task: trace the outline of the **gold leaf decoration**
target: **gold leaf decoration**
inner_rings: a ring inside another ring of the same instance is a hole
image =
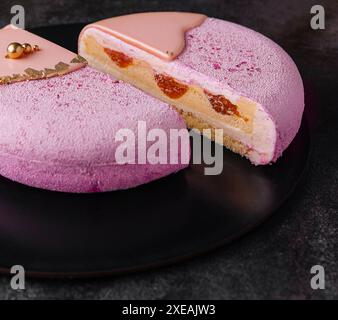
[[[71,63],[83,63],[87,64],[87,60],[81,56],[79,55],[78,54],[76,58],[75,56],[75,58],[71,60]]]
[[[33,80],[46,78],[50,78],[56,76],[61,76],[69,72],[70,65],[61,61],[55,65],[54,69],[50,68],[46,68],[43,70],[36,70],[32,68],[28,68],[24,70],[25,74],[15,74],[7,76],[0,76],[0,85],[5,85],[21,81],[29,80]],[[87,62],[84,58],[79,55],[72,59],[70,63],[76,63],[87,64]]]
[[[65,63],[61,62],[60,62],[55,66],[55,70],[56,70],[58,75],[62,75],[66,73],[67,73],[68,69],[69,69],[69,65]]]
[[[55,64],[55,68],[57,71],[61,71],[62,72],[68,69],[69,67],[69,65],[63,62],[59,62],[56,66]]]
[[[21,78],[21,75],[19,74],[13,74],[12,76],[13,77],[11,78],[15,80]]]
[[[45,68],[44,70],[44,74],[46,78],[48,78],[52,77],[56,75],[56,70],[54,69]]]
[[[39,71],[31,68],[28,68],[24,70],[27,75],[31,78],[33,79],[42,78],[43,76],[43,71]]]
[[[3,76],[5,77],[0,77],[0,84],[9,84],[11,81],[11,77],[9,76]]]

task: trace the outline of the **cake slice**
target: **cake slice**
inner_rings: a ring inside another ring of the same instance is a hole
[[[87,66],[84,59],[69,51],[31,33],[10,26],[0,30],[0,80],[0,175],[27,185],[45,189],[67,192],[101,192],[134,187],[165,176],[187,167],[189,160],[189,146],[181,153],[181,148],[177,149],[177,163],[164,162],[156,163],[156,158],[147,157],[145,161],[138,161],[137,154],[124,163],[117,154],[117,150],[121,145],[120,139],[116,139],[119,135],[120,129],[129,131],[135,135],[135,147],[145,153],[153,145],[150,141],[139,140],[139,124],[142,122],[145,136],[153,129],[159,129],[169,135],[171,129],[183,130],[188,135],[184,121],[179,114],[168,105],[146,94],[132,86]],[[13,41],[22,44],[27,42],[39,46],[40,50],[26,55],[18,59],[5,58],[7,47]],[[161,140],[157,143],[167,151],[168,144]]]
[[[215,139],[216,129],[223,129],[223,134],[217,142],[222,143],[228,148],[248,158],[256,165],[274,162],[290,144],[299,129],[304,107],[304,94],[302,80],[294,63],[281,47],[261,34],[236,24],[195,13],[164,12],[134,14],[107,19],[86,26],[81,33],[79,39],[79,53],[86,58],[91,66],[115,76],[174,106],[183,116],[188,126],[200,130],[211,129],[212,134],[211,138]]]

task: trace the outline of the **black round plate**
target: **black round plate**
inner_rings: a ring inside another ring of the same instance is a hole
[[[309,133],[304,119],[302,126],[295,139],[279,161],[275,165],[254,167],[246,160],[224,149],[224,170],[220,176],[204,176],[204,165],[192,165],[187,169],[173,175],[134,189],[100,194],[79,195],[51,192],[28,187],[8,180],[0,177],[0,266],[3,272],[15,264],[23,265],[28,274],[35,276],[58,277],[75,277],[96,276],[121,273],[144,269],[178,261],[207,251],[234,240],[256,226],[273,213],[288,197],[299,180],[304,169],[309,152]],[[77,36],[83,25],[70,25],[35,29],[31,31],[75,51]]]

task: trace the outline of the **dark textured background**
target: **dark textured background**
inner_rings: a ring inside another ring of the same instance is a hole
[[[338,147],[338,100],[336,96],[338,87],[338,4],[337,0],[325,1],[262,0],[258,1],[178,0],[163,1],[157,0],[120,0],[90,1],[61,0],[53,1],[33,0],[19,1],[0,0],[0,27],[10,22],[10,6],[21,3],[26,9],[27,27],[79,22],[89,22],[107,17],[134,12],[175,10],[200,12],[242,24],[262,33],[276,41],[288,51],[298,66],[303,77],[306,91],[306,111],[311,126],[313,147],[306,175],[290,200],[270,219],[260,227],[232,245],[188,262],[151,272],[94,280],[46,280],[28,279],[24,292],[16,292],[10,289],[8,277],[0,276],[0,299],[74,298],[83,299],[229,299],[279,299],[338,299]],[[313,31],[310,27],[310,6],[320,3],[326,8],[326,30]],[[326,289],[314,291],[310,286],[310,267],[316,264],[324,265],[326,273]]]

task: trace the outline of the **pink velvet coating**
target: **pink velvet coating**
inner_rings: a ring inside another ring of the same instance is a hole
[[[60,77],[24,82],[0,86],[0,174],[8,178],[28,185],[51,190],[70,192],[96,192],[130,188],[159,178],[184,168],[187,164],[131,164],[121,165],[116,163],[115,150],[122,142],[115,142],[115,133],[122,128],[131,129],[137,135],[137,121],[145,121],[148,131],[153,128],[160,128],[168,133],[170,129],[185,129],[185,124],[179,114],[166,104],[161,102],[131,86],[116,80],[112,77],[94,70],[88,66]]]
[[[200,25],[207,17],[201,14],[182,12],[149,12],[147,13],[139,13],[127,15],[106,19],[85,27],[82,31],[82,34],[87,28],[96,27],[132,45],[135,45],[142,49],[163,59],[169,61],[174,59],[183,51],[185,44],[184,36],[186,31]],[[165,36],[163,36],[163,30],[166,30]]]
[[[174,68],[187,67],[193,72],[197,72],[205,76],[205,82],[216,81],[223,85],[227,85],[231,89],[238,93],[259,103],[269,115],[275,124],[277,133],[273,162],[277,159],[292,141],[299,129],[304,108],[304,91],[301,77],[295,64],[288,54],[278,45],[266,37],[248,28],[229,22],[213,18],[207,18],[203,24],[191,30],[186,33],[186,44],[185,51],[173,62]]]

